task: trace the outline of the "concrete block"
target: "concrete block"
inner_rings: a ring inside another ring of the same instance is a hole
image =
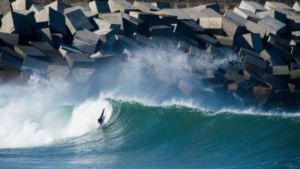
[[[291,32],[294,31],[300,31],[300,17],[296,16],[287,15],[286,18],[287,16],[287,31]]]
[[[0,71],[0,84],[2,84],[14,82],[16,81],[17,78],[18,80],[19,75],[18,70],[14,69],[15,70],[10,70]]]
[[[133,38],[135,40],[139,43],[140,43],[144,44],[148,46],[155,47],[157,45],[155,41],[149,38],[144,36],[137,33],[134,33]]]
[[[177,9],[163,9],[163,11],[165,11],[170,14],[173,15],[177,16],[177,20],[192,20],[192,18],[191,18],[179,10]]]
[[[291,80],[292,79],[299,79],[300,77],[300,69],[298,69],[290,71]]]
[[[47,76],[51,79],[67,79],[68,75],[70,72],[69,66],[57,65],[49,64],[48,68],[47,69]]]
[[[245,24],[246,28],[246,30],[255,34],[257,33],[260,34],[261,39],[264,40],[266,36],[267,30],[267,28],[263,26],[259,25],[254,22],[247,20]]]
[[[292,31],[291,34],[295,36],[300,37],[300,31]]]
[[[271,34],[270,34],[267,42],[265,46],[267,48],[272,49],[273,46],[277,45],[283,48],[288,51],[289,51],[290,48],[289,41],[285,39],[275,35]]]
[[[290,70],[293,70],[300,69],[300,65],[296,63],[292,62],[291,62],[290,66]]]
[[[92,32],[98,35],[100,35],[100,38],[99,39],[103,42],[107,43],[110,37],[114,35],[113,29],[102,29]]]
[[[93,26],[80,9],[77,9],[77,10],[69,12],[65,11],[66,24],[73,36],[78,30],[85,29],[90,30],[94,28]]]
[[[300,39],[291,39],[290,42],[290,46],[295,47],[300,47]]]
[[[170,14],[167,12],[162,10],[160,11],[152,12],[154,13],[158,15],[159,15],[160,21],[160,25],[167,25],[176,24],[177,22],[177,16],[175,15]]]
[[[48,63],[44,62],[45,61],[38,60],[32,57],[28,56],[27,55],[24,59],[23,64],[21,70],[22,68],[22,71],[28,74],[33,75],[37,74],[45,76],[46,74],[47,76],[47,73]]]
[[[32,5],[35,4],[32,0],[17,0],[12,3],[11,4],[12,8],[14,11],[17,10],[29,10]]]
[[[287,64],[289,64],[294,58],[294,56],[288,51],[281,47],[277,45],[273,46],[272,50],[273,50],[278,53]]]
[[[135,51],[141,49],[139,45],[133,40],[121,35],[115,35],[116,39],[118,44],[122,46],[124,48],[130,51],[130,52]]]
[[[261,58],[260,54],[248,49],[242,47],[241,46],[238,54],[244,59],[244,58],[246,55],[250,55],[255,57],[259,59],[261,59]]]
[[[139,31],[143,33],[144,31],[143,32],[143,27],[141,27],[141,24],[144,22],[141,20],[136,18],[129,15],[125,13],[122,13],[123,20],[124,26],[124,35],[128,36],[132,36],[134,33]],[[149,32],[147,28],[146,34],[148,32]],[[138,29],[141,28],[140,30]]]
[[[0,54],[0,62],[4,64],[8,65],[17,69],[18,69],[22,66],[22,62],[21,64],[20,60],[17,59],[13,56],[8,53],[7,53],[3,51]]]
[[[235,13],[247,20],[257,23],[260,19],[263,19],[251,11],[249,10],[235,7],[233,11]]]
[[[37,29],[36,32],[37,39],[42,42],[46,42],[53,46],[52,36],[51,33],[50,28],[45,28],[41,29]]]
[[[300,48],[298,47],[291,47],[291,54],[296,57],[299,57],[300,55]]]
[[[26,58],[28,56],[36,58],[40,58],[47,57],[44,54],[39,51],[36,47],[32,46],[23,46],[17,45],[19,46],[15,46],[14,48],[16,52],[17,53],[23,57],[24,58]]]
[[[139,9],[138,9],[128,2],[124,0],[109,0],[108,2],[110,9],[112,13],[120,11],[119,12],[130,14],[128,13],[131,11],[139,11]]]
[[[232,37],[235,36],[244,34],[246,31],[246,27],[242,24],[234,20],[233,20],[230,18],[225,17],[224,19],[223,17],[222,27],[223,25],[223,30],[227,35],[228,36]]]
[[[219,79],[225,82],[226,80],[224,76],[223,72],[217,70],[213,70],[212,72],[212,70],[208,70],[207,73],[207,78],[214,78]]]
[[[288,75],[289,73],[289,67],[286,65],[282,66],[272,66],[272,74],[275,75]]]
[[[222,17],[222,15],[214,10],[210,8],[206,9],[204,9],[200,10],[200,12],[208,17]]]
[[[89,8],[88,10],[84,8],[81,6],[73,6],[73,7],[65,9],[65,11],[63,12],[67,13],[75,11],[79,9],[80,10],[83,12],[84,16],[90,20],[93,18],[95,18],[99,15],[98,14],[91,12]]]
[[[205,50],[208,45],[206,44],[211,44],[217,46],[219,45],[219,41],[216,39],[205,34],[199,35],[198,33],[196,36],[196,41],[198,41],[199,45],[201,48],[205,48]]]
[[[170,3],[166,2],[155,2],[150,4],[158,8],[162,9],[166,9],[171,8],[170,5]]]
[[[208,32],[211,34],[216,35],[221,35],[222,37],[223,33],[223,18],[221,17],[208,17],[206,18],[201,18],[199,22],[199,25],[203,28]]]
[[[72,70],[72,74],[76,81],[79,82],[87,82],[92,76],[95,71],[95,69],[87,68],[75,68]]]
[[[244,82],[249,80],[249,79],[241,75],[236,72],[232,71],[227,71],[224,75],[225,79],[229,81],[240,82]]]
[[[272,17],[267,15],[267,16],[263,18],[263,19],[258,22],[258,25],[260,25],[266,28],[267,30],[266,34],[267,36],[271,33],[275,35],[280,35],[284,34],[286,28],[286,24],[283,23],[277,20]]]
[[[0,5],[0,13],[4,15],[4,17],[7,13],[11,11],[10,1],[8,0],[1,0]]]
[[[92,54],[96,52],[100,49],[101,46],[100,35],[97,34],[85,29],[81,30],[80,30],[75,33],[73,41],[73,46],[74,46],[85,53]]]
[[[118,34],[119,33],[116,25],[120,25],[121,34],[125,33],[124,32],[123,19],[122,13],[109,13],[107,14],[99,14],[99,18],[100,18],[109,23],[113,24],[114,25],[107,24],[103,24],[103,27],[101,22],[100,24],[99,27],[101,30],[102,28],[107,29],[113,29],[117,31],[114,31]]]
[[[150,36],[161,36],[168,37],[172,36],[173,32],[173,27],[169,26],[161,25],[157,26],[153,26],[149,28],[150,30]]]
[[[160,11],[161,9],[155,6],[150,3],[139,1],[134,1],[133,6],[137,8],[141,11],[143,12],[156,11]]]
[[[194,8],[183,8],[185,9],[180,9],[181,13],[182,12],[191,18],[197,23],[199,23],[199,19],[204,17],[208,17],[206,15],[202,13],[198,10]]]
[[[46,50],[54,50],[54,49],[49,43],[45,42],[38,42],[30,41],[29,43],[38,49],[41,50],[41,49]]]
[[[63,43],[63,35],[61,34],[52,34],[51,36],[53,44],[53,46],[55,49],[59,49],[59,45],[60,47],[59,43]]]
[[[30,7],[29,11],[33,11],[33,12],[37,13],[45,9],[45,8],[39,5],[35,4],[34,4]]]
[[[48,49],[44,48],[46,49],[39,49],[43,54],[47,56],[47,59],[43,60],[46,61],[48,63],[52,65],[55,65],[68,66],[68,63],[67,62],[60,52],[60,51],[52,49]]]
[[[288,10],[293,9],[291,7],[283,3],[277,2],[266,1],[265,4],[264,8],[269,9],[270,9],[270,7],[277,8],[286,9],[290,9]]]
[[[287,64],[282,60],[282,59],[278,53],[272,50],[266,49],[265,49],[260,52],[260,56],[266,61],[269,63],[269,66],[283,66]]]
[[[234,37],[220,36],[215,35],[216,39],[220,42],[221,45],[228,47],[231,49],[233,48],[234,44]]]
[[[286,85],[285,81],[281,80],[281,79],[266,73],[260,78],[263,80],[273,87],[274,87],[281,90],[285,90],[284,87],[285,83]]]
[[[25,16],[29,22],[29,23],[32,27],[34,29],[36,27],[36,23],[34,15],[35,15],[35,12],[27,10],[15,10],[14,12],[21,14]]]
[[[2,52],[2,51],[7,53],[11,56],[12,56],[16,59],[20,61],[23,61],[24,58],[20,55],[17,53],[12,49],[6,46],[7,47],[0,47],[0,52]]]
[[[245,24],[247,20],[243,17],[230,10],[227,10],[223,16],[227,18],[229,18],[235,21],[241,23],[239,24],[244,25]]]
[[[92,60],[91,60],[88,54],[72,53],[67,53],[65,57],[68,63],[70,68],[77,68],[86,67],[86,65],[91,63],[94,61]]]
[[[92,55],[90,55],[90,58],[94,61],[105,58],[110,57],[116,56],[115,55],[115,54],[108,52],[102,49],[103,50],[99,51],[96,53]]]
[[[112,29],[112,33],[117,34],[121,33],[120,32],[121,24],[119,24],[113,23],[107,20],[95,18],[93,18],[92,22],[94,26],[95,30],[99,30],[106,29],[104,30]],[[123,25],[123,20],[122,22],[122,27]]]
[[[251,71],[260,77],[265,73],[265,69],[267,65],[267,62],[264,61],[256,57],[254,57],[250,55],[246,54],[245,59],[244,58],[243,64],[245,68],[245,70],[249,70]]]
[[[300,2],[297,2],[297,0],[293,6],[293,8],[295,11],[299,11],[300,13]]]
[[[38,25],[45,25],[46,27],[50,27],[52,33],[62,33],[63,35],[67,35],[67,31],[65,17],[64,15],[56,11],[51,8],[48,7],[43,10],[35,14],[35,18]],[[41,26],[41,28],[46,28],[43,26]]]
[[[239,36],[235,36],[235,41],[234,39],[235,45],[235,46],[242,47],[253,51],[257,53],[261,52],[263,49],[263,47],[261,39],[259,34],[255,34],[249,33]]]
[[[13,46],[18,45],[19,45],[19,34],[2,33],[1,33],[0,34],[0,38],[2,42],[3,40],[4,44]]]
[[[253,13],[267,11],[267,9],[255,2],[249,1],[242,1],[239,6],[239,8],[249,10],[253,12]]]
[[[261,86],[268,87],[269,87],[269,85],[257,75],[255,73],[248,69],[247,71],[246,68],[243,72],[245,77],[251,80],[251,81],[256,83]]]
[[[193,49],[190,48],[193,47],[198,48],[198,42],[191,39],[185,38],[184,38],[179,41],[178,42],[177,49],[179,49],[179,50],[184,52],[184,53],[188,52],[189,55],[193,55],[194,56]]]
[[[176,33],[180,34],[185,37],[187,38],[194,39],[195,39],[196,34],[201,34],[205,33],[205,30],[203,28],[193,21],[178,21],[178,23],[176,29]]]
[[[218,3],[214,3],[212,4],[202,5],[194,7],[196,9],[199,11],[200,11],[204,9],[213,9],[215,12],[220,13],[219,3],[218,5]]]
[[[98,14],[101,13],[109,13],[111,12],[109,7],[108,2],[100,1],[93,1],[89,3],[89,6],[91,10],[91,12]]]
[[[153,13],[141,12],[130,12],[129,15],[138,19],[142,20],[143,22],[142,21],[142,26],[147,27],[159,25],[160,22],[159,15]]]
[[[50,7],[58,12],[62,14],[64,14],[64,10],[67,8],[73,7],[72,6],[57,0],[45,6],[45,8]]]
[[[270,7],[272,8],[268,11],[260,12],[255,13],[260,17],[263,18],[268,15],[269,16],[270,16],[279,21],[283,23],[286,23],[286,19],[287,15],[291,15],[288,12],[283,9],[274,8]]]
[[[271,95],[272,88],[268,87],[255,86],[253,89],[252,94],[253,92],[253,94],[259,102],[261,104],[265,104],[268,100],[270,93]]]
[[[32,25],[28,24],[23,24],[26,23],[30,23],[30,21],[24,15],[14,12],[9,12],[2,18],[2,22],[3,24],[0,30],[0,32],[7,33],[13,33],[15,32],[22,33],[30,35],[34,35],[33,29]]]

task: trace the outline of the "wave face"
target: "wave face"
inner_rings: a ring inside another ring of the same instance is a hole
[[[67,106],[65,102],[59,107],[40,116],[27,114],[28,120],[21,124],[8,124],[14,121],[9,119],[9,114],[1,115],[0,146],[0,168],[30,168],[34,167],[39,168],[141,168],[147,166],[147,168],[203,168],[254,168],[258,167],[267,168],[296,168],[300,166],[299,154],[300,150],[300,115],[296,113],[263,113],[250,110],[241,111],[235,110],[208,111],[194,106],[189,103],[172,101],[159,104],[149,104],[126,99],[114,99],[102,96],[97,99],[88,100],[76,106]],[[105,122],[99,129],[96,122],[102,107],[106,107]],[[46,110],[47,103],[43,102],[43,106],[36,105],[32,110],[18,110],[14,112],[24,111],[28,112]],[[9,106],[2,103],[1,112],[5,110],[9,112]],[[21,107],[27,100],[17,102]],[[30,98],[41,99],[39,95]]]

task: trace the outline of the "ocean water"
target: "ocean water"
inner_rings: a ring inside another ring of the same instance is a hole
[[[145,101],[149,98],[114,97],[110,94],[103,94],[98,97],[80,102],[67,102],[53,97],[59,93],[67,98],[64,87],[60,90],[44,93],[31,91],[26,88],[17,88],[19,92],[26,89],[21,96],[17,93],[4,96],[6,92],[1,92],[0,117],[0,168],[300,168],[300,113],[275,112],[271,111],[265,112],[249,109],[222,109],[214,111],[199,107],[188,101],[180,101],[172,100],[159,103]],[[97,120],[103,107],[106,107],[104,124],[99,127]]]
[[[192,73],[191,68],[186,62],[185,58],[172,58],[172,65],[167,51],[143,51],[141,58],[123,68],[121,75],[116,78],[116,69],[113,65],[105,67],[106,72],[99,74],[100,83],[88,93],[85,85],[77,87],[65,81],[43,81],[33,76],[26,85],[16,86],[9,84],[0,86],[0,168],[118,168],[253,168],[300,168],[300,111],[283,110],[276,106],[263,109],[259,106],[246,104],[238,94],[231,94],[226,91],[224,96],[212,89],[204,85],[200,87],[200,91],[191,96],[184,95],[173,82],[172,74],[187,75]],[[201,53],[194,63],[200,71],[215,70],[237,57],[229,51],[223,58],[213,59],[209,54]],[[97,122],[103,108],[105,108],[105,118],[103,126],[99,126]],[[145,77],[143,67],[150,66],[154,75],[150,77]]]

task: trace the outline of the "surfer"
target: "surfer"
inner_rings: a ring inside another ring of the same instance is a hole
[[[101,115],[99,119],[98,118],[98,122],[101,126],[102,125],[104,118],[103,117],[105,109],[104,107]]]

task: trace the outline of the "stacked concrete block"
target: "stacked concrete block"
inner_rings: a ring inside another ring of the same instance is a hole
[[[113,29],[99,29],[101,30],[94,31],[92,32],[98,35],[100,35],[99,39],[103,42],[106,43],[107,43],[110,37],[114,35]]]
[[[66,27],[65,16],[49,7],[37,13],[35,13],[35,17],[38,27],[42,28],[49,27],[52,31],[52,33],[61,33],[64,35],[68,34],[67,33],[67,29]]]
[[[6,44],[4,45],[16,46],[14,45],[19,45],[19,34],[2,33],[0,33],[0,34],[0,39],[3,45]]]
[[[35,15],[35,12],[27,10],[15,10],[14,12],[24,15],[26,18],[30,23],[29,23],[33,28],[34,29],[36,27],[36,23],[34,15]]]
[[[43,42],[47,42],[53,46],[52,35],[50,29],[51,28],[44,28],[42,29],[37,29],[36,32],[37,38],[38,40]]]
[[[16,52],[17,53],[23,57],[24,58],[29,57],[27,56],[37,59],[42,60],[46,60],[46,56],[39,50],[36,47],[32,46],[23,46],[17,45],[19,46],[15,46],[14,48]]]
[[[268,15],[263,18],[263,19],[258,22],[258,26],[259,25],[267,29],[266,35],[269,35],[271,33],[275,35],[280,35],[284,34],[286,28],[286,24],[283,23],[279,21]]]
[[[242,1],[239,6],[239,8],[249,10],[253,12],[253,13],[267,11],[267,9],[255,2],[249,1]]]
[[[204,18],[201,18],[200,22],[199,20],[199,25],[203,28],[209,33],[215,35],[221,35],[221,37],[224,33],[223,28],[223,18],[221,17],[208,17]]]
[[[249,70],[251,71],[260,77],[261,76],[264,74],[267,64],[268,63],[258,58],[254,57],[250,55],[246,55],[246,56],[243,63],[245,67],[245,70]]]
[[[297,0],[293,6],[293,9],[296,11],[300,11],[300,2],[297,2]]]
[[[199,6],[193,7],[199,11],[203,10],[204,9],[212,9],[218,13],[220,13],[220,11],[219,4],[215,3],[213,4],[201,5]]]
[[[100,1],[93,1],[89,3],[89,6],[91,10],[91,12],[98,14],[101,13],[109,13],[111,12],[109,7],[108,2]]]
[[[256,53],[260,53],[263,49],[263,45],[259,34],[255,34],[250,33],[242,35],[238,36],[235,36],[235,46],[237,46],[249,49],[255,51]]]
[[[275,8],[286,9],[290,9],[288,10],[293,9],[291,7],[283,3],[277,2],[266,1],[264,8],[269,9],[272,7]]]
[[[274,45],[276,46],[273,46],[272,50],[273,50],[278,53],[287,64],[289,64],[294,58],[294,56],[286,50],[280,46],[278,45]]]
[[[161,36],[168,37],[172,36],[173,32],[173,27],[169,26],[161,25],[157,25],[159,26],[153,26],[149,28],[150,30],[150,36]]]
[[[247,20],[234,12],[229,10],[227,10],[224,15],[224,17],[229,18],[233,20],[242,24],[245,24]]]
[[[37,13],[45,9],[44,7],[34,4],[30,7],[29,11],[33,11],[33,12]]]
[[[159,15],[160,20],[160,24],[163,25],[167,25],[176,24],[177,22],[177,16],[175,15],[173,15],[165,11],[161,10],[162,11],[152,12],[155,14]]]
[[[290,47],[290,42],[287,40],[278,36],[271,34],[270,34],[268,39],[265,45],[266,48],[272,49],[273,46],[277,45],[283,48],[288,51],[289,51]]]
[[[192,20],[192,18],[191,18],[179,10],[177,9],[162,9],[168,13],[168,14],[177,16],[177,20]]]
[[[141,12],[130,12],[129,15],[134,17],[143,21],[141,26],[146,27],[159,25],[160,24],[159,15],[153,13]]]
[[[162,9],[166,9],[170,8],[170,3],[164,2],[155,2],[150,4],[158,8]]]
[[[283,9],[276,8],[270,7],[270,10],[262,12],[258,12],[256,13],[259,17],[263,18],[268,15],[269,16],[270,16],[279,21],[283,23],[286,23],[286,19],[287,15],[291,15],[288,12]]]
[[[124,0],[109,0],[108,2],[110,9],[110,10],[113,14],[113,12],[118,12],[118,11],[120,12],[129,14],[130,11],[139,11],[139,9],[135,7],[131,4],[128,2]]]
[[[35,4],[32,0],[17,0],[15,1],[11,4],[12,8],[14,11],[17,10],[29,10],[32,5]]]
[[[133,4],[133,6],[137,8],[141,11],[143,12],[156,11],[160,11],[161,9],[149,3],[140,1],[135,1]]]
[[[186,8],[184,9],[180,9],[182,12],[191,18],[197,23],[199,23],[199,19],[204,17],[208,17],[206,15],[202,13],[198,10],[194,8]]]
[[[76,32],[73,39],[73,43],[74,47],[75,47],[80,50],[84,52],[85,53],[92,54],[100,50],[101,43],[100,39],[100,35],[97,34],[85,29],[84,29]]]
[[[68,13],[79,9],[80,10],[83,12],[84,16],[90,20],[93,18],[97,17],[98,14],[91,12],[91,11],[84,8],[80,6],[73,6],[75,7],[71,7],[64,10],[66,11],[63,12]]]
[[[22,68],[21,68],[23,72],[28,73],[26,74],[34,75],[38,74],[39,75],[46,76],[47,74],[48,63],[45,62],[31,57],[30,56],[26,56],[28,57],[25,57],[23,63]]]
[[[278,53],[272,50],[266,49],[264,49],[264,50],[260,52],[260,56],[266,61],[269,63],[269,66],[281,66],[286,65],[286,64],[283,59],[282,59]]]
[[[15,32],[22,33],[30,35],[34,35],[33,29],[33,25],[28,24],[24,24],[24,22],[30,23],[30,22],[27,18],[27,17],[21,14],[14,12],[9,12],[2,18],[2,22],[3,24],[0,30],[0,32],[7,33],[13,33]]]
[[[65,11],[64,13],[66,20],[66,24],[70,31],[73,36],[76,32],[77,31],[81,29],[85,29],[90,30],[94,28],[93,26],[80,9],[76,9],[78,10],[67,12],[69,11]]]
[[[300,16],[294,16],[289,15],[285,16],[287,17],[287,31],[289,32],[296,31],[300,31]]]
[[[108,29],[114,29],[114,32],[119,33],[118,31],[118,30],[115,25],[120,25],[119,28],[121,32],[120,33],[123,34],[124,33],[123,18],[122,13],[107,13],[105,14],[99,14],[99,16],[98,17],[103,20],[106,21],[106,24],[104,24],[103,23],[103,28]],[[102,28],[102,26],[98,28],[102,29],[100,28]]]
[[[137,33],[136,32],[133,36],[133,39],[137,41],[139,43],[141,43],[148,46],[154,47],[156,46],[156,42],[153,40],[149,38],[144,36]]]
[[[257,23],[247,20],[245,24],[246,28],[246,30],[252,33],[260,34],[261,39],[263,39],[264,40],[266,36],[267,30],[267,28],[263,26],[257,24]]]
[[[205,30],[203,28],[193,21],[178,21],[178,22],[175,32],[182,35],[183,36],[184,36],[191,39],[195,39],[196,34],[201,34],[205,33]]]
[[[8,0],[2,0],[0,3],[0,13],[4,15],[8,14],[7,13],[11,11],[10,1]]]
[[[68,63],[70,68],[84,68],[90,65],[93,61],[94,60],[91,60],[88,54],[72,53],[67,53],[65,57]]]
[[[7,47],[2,47],[0,48],[0,52],[5,52],[12,56],[16,59],[20,61],[23,61],[24,58],[20,55],[14,51],[14,50],[9,47],[5,46]]]
[[[21,61],[16,58],[12,55],[4,51],[3,50],[0,54],[0,62],[3,64],[5,64],[17,69],[20,69],[21,65],[22,67]]]
[[[119,34],[120,33],[121,25],[123,28],[123,21],[121,21],[121,24],[113,22],[111,22],[108,20],[103,19],[93,18],[92,22],[95,30],[110,29],[112,29],[112,32],[116,34]],[[120,17],[122,17],[121,15]]]
[[[218,46],[220,42],[216,39],[205,34],[201,34],[203,35],[196,35],[196,39],[195,37],[196,41],[197,41],[199,42],[199,46],[202,48],[206,49],[208,46],[208,45],[212,44],[213,45]]]
[[[230,18],[225,17],[224,19],[223,17],[223,21],[222,24],[223,30],[227,35],[228,36],[232,37],[235,36],[243,34],[246,32],[246,28],[244,24],[238,22]]]
[[[46,7],[50,7],[58,12],[62,14],[64,14],[64,10],[67,8],[69,8],[73,6],[69,5],[57,0],[58,1],[55,1],[45,6]]]
[[[200,10],[200,12],[208,17],[221,17],[222,15],[214,10],[210,8],[206,9],[204,9]]]
[[[262,18],[260,17],[251,11],[249,10],[235,7],[233,11],[235,13],[247,20],[252,21],[256,23]]]

